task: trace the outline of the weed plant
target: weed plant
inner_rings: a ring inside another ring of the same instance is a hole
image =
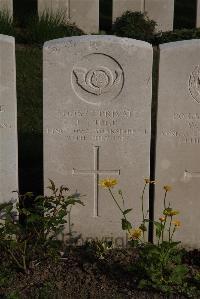
[[[51,179],[49,188],[52,194],[49,196],[38,196],[34,198],[33,193],[29,192],[23,195],[20,195],[18,201],[11,201],[0,205],[0,246],[1,252],[5,252],[6,260],[10,261],[11,266],[26,273],[37,263],[50,256],[55,257],[59,256],[60,246],[60,242],[56,238],[63,232],[64,227],[67,222],[67,217],[71,212],[72,206],[78,204],[83,205],[80,196],[77,192],[71,195],[68,195],[69,188],[62,186],[58,189]]]
[[[122,16],[117,18],[114,24],[113,29],[113,33],[118,36],[122,37],[126,37],[136,39],[148,41],[150,41],[154,35],[156,26],[156,22],[152,20],[151,20],[144,14],[140,12],[136,12],[126,11]]]
[[[26,37],[28,42],[32,44],[38,44],[42,45],[45,42],[49,40],[65,37],[71,36],[75,36],[84,34],[83,31],[76,27],[75,24],[67,23],[66,22],[66,17],[65,13],[59,12],[55,14],[47,11],[41,15],[32,17],[29,22],[26,29],[27,33]]]
[[[178,293],[193,298],[194,295],[200,295],[199,288],[197,287],[200,275],[189,275],[189,267],[183,263],[183,251],[179,246],[181,242],[174,240],[176,231],[180,228],[181,222],[176,218],[180,211],[175,210],[167,200],[167,195],[172,189],[172,187],[168,185],[164,186],[163,208],[161,215],[157,221],[153,221],[148,218],[148,210],[145,211],[144,199],[148,184],[155,184],[155,182],[147,178],[145,182],[141,197],[141,214],[142,218],[139,226],[136,226],[128,220],[128,214],[133,210],[125,208],[125,201],[121,190],[119,190],[117,194],[112,190],[117,183],[117,179],[107,178],[109,179],[104,179],[99,183],[102,187],[107,189],[113,201],[121,213],[122,216],[121,221],[123,230],[127,232],[130,247],[138,248],[138,257],[137,261],[130,265],[128,270],[134,275],[138,288],[143,289],[153,289],[164,293],[168,295],[173,295]],[[154,244],[148,242],[145,236],[147,234],[149,221],[153,223],[155,230]]]
[[[12,18],[6,10],[2,11],[0,11],[0,34],[8,35],[13,36],[14,34],[14,29],[13,20]]]

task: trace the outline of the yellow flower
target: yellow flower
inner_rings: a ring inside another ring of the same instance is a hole
[[[163,213],[165,216],[170,216],[171,217],[179,214],[179,211],[175,210],[170,209],[172,208],[168,208],[164,210]]]
[[[152,180],[152,182],[149,178],[145,178],[144,180],[146,184],[155,184],[155,181]]]
[[[178,220],[174,220],[176,221],[172,221],[172,225],[173,223],[175,227],[180,227],[181,226],[181,222]]]
[[[166,185],[162,188],[167,192],[168,192],[172,190],[172,187],[170,185]]]
[[[131,229],[129,232],[129,238],[133,240],[137,240],[141,237],[142,233],[142,230],[139,228],[135,228],[137,229]]]
[[[158,219],[162,222],[163,222],[167,219],[165,217],[161,217]]]
[[[117,180],[116,179],[108,178],[106,179],[104,179],[100,181],[99,185],[104,188],[112,188],[117,184]]]

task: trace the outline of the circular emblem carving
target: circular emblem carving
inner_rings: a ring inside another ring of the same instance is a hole
[[[120,94],[124,84],[124,74],[122,68],[117,61],[108,55],[102,54],[96,53],[98,54],[91,54],[84,57],[74,68],[72,72],[72,86],[75,92],[80,99],[90,104],[98,105],[110,102],[116,98]]]
[[[189,83],[189,90],[190,94],[194,100],[198,103],[200,103],[200,67],[199,65],[195,67],[194,71],[190,74]]]

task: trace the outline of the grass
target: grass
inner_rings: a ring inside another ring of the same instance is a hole
[[[9,35],[14,35],[14,28],[13,21],[11,17],[7,11],[0,11],[0,34]]]
[[[42,49],[35,47],[26,47],[18,45],[16,49],[17,82],[18,108],[18,128],[19,150],[19,166],[20,188],[21,193],[32,190],[38,194],[42,193],[43,186],[42,185],[42,153],[43,149],[42,130]]]
[[[75,25],[71,24],[70,23],[66,24],[66,17],[65,12],[58,12],[58,13],[54,15],[48,12],[48,11],[39,16],[35,16],[31,18],[29,22],[26,31],[27,29],[27,39],[29,43],[34,44],[36,43],[41,44],[48,40],[70,36],[83,35],[84,33],[82,30],[78,29]]]

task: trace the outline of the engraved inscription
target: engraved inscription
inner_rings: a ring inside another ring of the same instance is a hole
[[[200,103],[200,65],[199,65],[195,67],[194,71],[190,74],[189,83],[189,91],[192,98],[198,103]]]
[[[95,146],[93,147],[94,155],[94,169],[90,170],[79,170],[73,169],[72,172],[73,175],[93,175],[94,179],[94,204],[93,217],[98,217],[99,215],[99,210],[98,203],[99,197],[98,199],[99,191],[99,175],[120,175],[120,170],[100,170],[99,167],[99,151],[100,147],[99,146]]]
[[[5,106],[4,105],[0,105],[0,113],[5,112]]]
[[[172,117],[173,121],[174,122],[169,122],[169,127],[167,128],[162,128],[161,133],[163,137],[173,138],[176,142],[178,144],[199,145],[200,143],[200,113],[196,112],[174,112]]]
[[[191,179],[196,178],[200,178],[200,172],[190,172],[187,170],[185,170],[184,173],[184,180],[185,182],[189,182]]]
[[[119,69],[115,71],[114,75],[109,69],[105,67],[101,67],[101,68],[94,69],[87,71],[87,69],[82,68],[74,70],[74,73],[77,79],[77,84],[83,89],[89,93],[96,95],[100,95],[109,92],[120,83],[122,76],[122,70]]]
[[[74,91],[80,99],[89,104],[99,105],[110,102],[118,97],[121,92],[123,88],[124,82],[124,74],[121,66],[116,60],[109,56],[104,54],[99,53],[95,53],[86,56],[75,66],[72,72],[72,87]]]
[[[90,110],[84,109],[86,110],[58,110],[56,114],[56,118],[60,119],[63,127],[58,127],[46,128],[45,133],[52,136],[65,138],[66,140],[74,142],[84,141],[99,142],[108,142],[112,141],[117,142],[125,142],[134,138],[143,137],[149,132],[145,126],[145,122],[143,125],[137,120],[143,119],[143,114],[138,112],[138,111],[126,109],[118,110],[104,110],[94,109]]]

